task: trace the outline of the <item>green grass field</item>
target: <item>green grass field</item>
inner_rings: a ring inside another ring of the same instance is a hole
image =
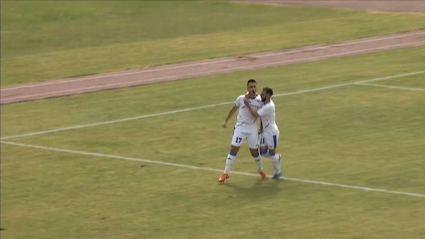
[[[420,29],[425,27],[425,15],[369,13],[359,11],[327,9],[323,8],[291,7],[210,1],[203,2],[191,1],[26,1],[3,1],[2,6],[2,60],[1,85],[8,85],[121,70],[139,68],[154,65],[263,51],[286,48],[311,44],[326,43],[377,35]]]
[[[225,129],[219,127],[232,104],[214,107],[123,122],[26,137],[9,139],[13,142],[71,150],[84,151],[83,154],[62,152],[2,144],[2,225],[4,238],[247,238],[328,238],[332,239],[359,238],[423,238],[425,234],[425,197],[420,197],[291,181],[261,181],[259,176],[233,174],[222,186],[216,182],[224,165],[230,142],[231,128]],[[424,177],[425,137],[425,92],[357,85],[348,86],[274,98],[278,114],[277,120],[281,131],[279,147],[284,156],[283,166],[285,176],[289,177],[414,193],[425,195]],[[423,63],[425,46],[408,49],[316,62],[215,76],[55,99],[2,106],[2,137],[70,126],[118,119],[233,101],[238,95],[244,93],[246,80],[253,77],[259,80],[259,87],[270,86],[279,94],[425,70]],[[374,84],[425,89],[425,73],[373,82]],[[255,173],[255,164],[246,149],[242,149],[233,167],[234,171]],[[109,155],[159,161],[161,164],[105,157]],[[165,165],[160,162],[199,167],[195,169]],[[264,158],[265,172],[272,173],[270,161]],[[101,156],[87,155],[87,152],[105,154]]]

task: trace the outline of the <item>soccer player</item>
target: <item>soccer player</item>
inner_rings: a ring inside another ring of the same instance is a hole
[[[281,168],[281,164],[280,162],[282,157],[281,154],[276,154],[276,150],[277,144],[279,137],[279,131],[278,127],[275,122],[276,112],[275,105],[271,98],[273,94],[273,90],[268,87],[264,87],[261,96],[262,102],[264,102],[264,106],[257,110],[253,107],[252,107],[248,98],[244,98],[244,103],[247,108],[252,115],[256,119],[260,117],[262,124],[262,134],[260,142],[260,154],[271,159],[273,163],[274,169],[274,174],[273,179],[277,179],[280,178],[282,173]]]
[[[247,140],[250,152],[257,165],[257,169],[262,178],[266,180],[267,176],[263,171],[261,157],[259,153],[257,120],[249,111],[244,102],[245,96],[249,106],[259,110],[263,105],[263,103],[260,96],[256,94],[256,88],[257,82],[253,79],[247,80],[247,87],[248,93],[245,95],[241,95],[236,99],[235,104],[230,110],[226,119],[222,126],[224,128],[226,127],[227,123],[237,110],[239,110],[235,127],[234,127],[230,151],[227,157],[224,173],[219,177],[219,182],[224,182],[229,176],[230,169],[235,160],[240,147],[245,140]]]

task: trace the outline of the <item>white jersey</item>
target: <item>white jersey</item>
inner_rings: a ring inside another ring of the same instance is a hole
[[[276,111],[274,102],[271,99],[270,102],[266,103],[263,107],[258,110],[257,112],[261,117],[262,122],[263,126],[263,132],[267,132],[265,131],[272,132],[277,132],[279,131],[275,121],[276,119]]]
[[[255,130],[257,130],[257,126],[256,121],[257,121],[250,112],[244,103],[245,95],[240,95],[236,100],[235,105],[239,108],[239,112],[237,118],[237,122],[235,128],[237,127],[250,128],[255,128]],[[250,98],[250,106],[256,110],[259,110],[264,104],[261,99],[261,95],[260,97],[259,95],[254,98]]]

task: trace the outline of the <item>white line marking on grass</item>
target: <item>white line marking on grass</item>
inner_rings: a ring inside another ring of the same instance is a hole
[[[48,82],[39,83],[31,85],[26,85],[1,89],[1,91],[16,90],[16,89],[27,88],[57,84],[61,84],[65,83],[83,81],[102,78],[129,75],[167,70],[185,68],[189,67],[207,65],[226,62],[233,61],[236,59],[234,57],[229,59],[215,60],[204,62],[197,62],[174,66],[157,68],[158,69],[151,69],[133,72],[122,72],[100,75],[94,76],[75,79],[70,79],[60,80]],[[290,54],[300,52],[316,50],[325,49],[330,47],[339,46],[337,47],[365,43],[373,42],[377,41],[395,39],[410,36],[424,35],[425,32],[417,32],[419,33],[405,34],[397,36],[389,36],[377,37],[373,39],[365,39],[355,40],[351,42],[343,43],[337,43],[330,46],[321,46],[309,48],[299,49],[290,51],[270,53],[261,53],[246,55],[258,58],[262,58],[274,56]]]
[[[384,88],[398,89],[400,90],[417,91],[425,91],[425,89],[419,88],[404,87],[398,86],[382,85],[377,84],[361,83],[356,83],[356,85],[369,86]]]
[[[28,144],[13,142],[5,141],[1,141],[2,144],[31,148],[53,151],[60,152],[75,154],[85,155],[98,157],[118,159],[131,161],[135,161],[147,163],[163,165],[197,170],[217,172],[223,172],[223,170],[207,167],[201,167],[174,163],[162,161],[150,160],[138,158],[128,157],[113,155],[81,151],[48,147]],[[421,197],[425,198],[425,194],[416,193],[408,192],[395,191],[383,189],[367,187],[341,184],[321,181],[312,180],[296,178],[288,177],[282,177],[283,180],[314,184],[344,188],[354,189],[366,191],[383,192],[381,193],[395,194],[416,197]],[[233,174],[249,176],[261,177],[257,174],[245,172],[232,171],[229,173]]]
[[[198,110],[215,107],[223,105],[228,105],[233,103],[235,102],[223,102],[223,103],[207,105],[198,107],[188,108],[178,110],[170,111],[159,113],[143,115],[141,115],[133,117],[114,120],[95,123],[82,125],[73,126],[55,129],[51,130],[35,132],[26,134],[12,136],[2,137],[1,140],[5,139],[20,138],[30,136],[52,133],[69,130],[85,128],[90,127],[116,123],[135,120],[140,119],[153,117],[172,114],[185,112]]]
[[[271,62],[249,66],[244,66],[225,69],[221,70],[217,70],[202,72],[192,76],[180,75],[175,75],[163,77],[147,79],[138,80],[126,82],[121,82],[109,84],[86,87],[64,90],[21,96],[16,97],[6,98],[3,100],[13,100],[29,98],[41,96],[49,95],[53,93],[80,93],[85,90],[103,88],[106,86],[119,88],[136,84],[141,84],[144,82],[151,81],[164,80],[177,77],[182,79],[186,78],[190,78],[214,75],[234,72],[236,70],[247,70],[263,68],[268,67],[276,67],[284,64],[291,63],[296,63],[300,62],[311,61],[324,60],[330,57],[335,57],[349,55],[357,53],[367,52],[373,50],[378,50],[389,49],[395,47],[419,46],[425,44],[424,40],[419,42],[407,43],[372,48],[352,51],[315,57],[308,57],[299,59]]]
[[[159,113],[150,114],[114,120],[95,123],[89,124],[72,126],[66,127],[43,131],[34,132],[30,133],[17,135],[2,137],[2,140],[6,139],[19,138],[38,135],[50,133],[53,133],[70,130],[97,126],[116,123],[135,120],[140,119],[153,117],[173,114],[192,111],[210,108],[220,106],[233,104],[235,102],[226,102],[215,104],[206,105],[198,107],[189,108]],[[347,86],[362,83],[370,82],[379,81],[397,78],[415,75],[421,74],[425,74],[425,71],[417,71],[419,72],[414,72],[402,74],[383,77],[366,80],[358,81],[347,83],[333,85],[311,89],[304,90],[292,92],[282,93],[274,95],[273,97],[278,97],[294,95],[313,92],[335,88]]]

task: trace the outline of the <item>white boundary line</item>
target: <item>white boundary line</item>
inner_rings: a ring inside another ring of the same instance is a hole
[[[128,75],[167,70],[185,68],[189,67],[207,65],[226,62],[233,61],[236,59],[234,57],[229,59],[215,60],[204,62],[196,62],[189,64],[158,68],[139,71],[133,72],[121,72],[95,76],[82,78],[78,79],[70,79],[60,80],[34,84],[35,85],[26,85],[1,89],[1,91],[16,90],[16,89],[27,88],[50,85],[55,84],[61,84],[65,83],[83,81],[102,78]],[[338,43],[326,46],[321,46],[309,48],[300,49],[289,51],[270,53],[260,53],[248,55],[243,55],[246,56],[261,58],[282,55],[290,54],[300,52],[316,50],[324,49],[332,47],[337,47],[378,41],[394,39],[411,36],[425,35],[425,32],[420,32],[395,36],[389,36],[377,37],[373,39],[364,39],[356,40],[351,42],[343,43]]]
[[[41,131],[24,134],[2,137],[1,140],[16,138],[20,138],[30,136],[52,133],[69,130],[78,129],[109,124],[134,120],[153,117],[173,114],[198,110],[210,108],[220,106],[232,104],[235,102],[226,102],[215,104],[206,105],[198,107],[188,108],[178,110],[170,111],[159,113],[135,116],[135,117],[124,118],[120,119],[89,124],[72,126],[68,127],[59,128],[51,130]],[[306,93],[313,92],[335,88],[353,85],[361,83],[373,82],[403,77],[415,75],[424,74],[425,71],[417,71],[408,73],[395,75],[364,80],[347,83],[333,85],[317,88],[298,91],[292,92],[282,93],[274,95],[273,97],[279,97]]]
[[[67,153],[93,156],[97,157],[117,159],[155,164],[177,167],[198,170],[217,172],[222,172],[222,170],[208,167],[201,167],[189,165],[173,163],[169,162],[161,161],[150,160],[138,158],[128,157],[113,155],[81,151],[48,147],[28,144],[12,142],[5,141],[1,141],[2,144],[31,148],[53,151]],[[314,184],[329,186],[367,191],[382,192],[382,193],[393,194],[416,197],[425,198],[425,194],[416,193],[408,192],[395,191],[383,189],[368,187],[348,185],[329,182],[319,181],[304,179],[288,177],[283,177],[280,179],[291,181]],[[231,171],[230,173],[233,174],[258,177],[260,175],[246,172]]]
[[[272,67],[281,65],[289,63],[293,63],[309,61],[314,61],[328,59],[331,57],[335,57],[349,55],[377,50],[381,50],[388,49],[395,47],[399,47],[416,46],[425,45],[425,41],[421,41],[417,42],[397,44],[378,47],[345,52],[327,55],[316,57],[308,57],[299,59],[271,62],[260,64],[223,69],[224,70],[216,70],[203,72],[192,76],[180,75],[175,75],[163,77],[154,78],[138,80],[101,85],[79,88],[64,90],[42,93],[1,99],[5,101],[10,100],[22,99],[46,95],[49,95],[53,93],[64,93],[68,92],[75,93],[80,93],[81,91],[109,87],[124,87],[128,85],[136,84],[140,84],[144,82],[151,81],[157,81],[164,80],[177,77],[178,78],[190,78],[197,77],[208,76],[212,74],[221,74],[234,72],[236,70],[248,70],[261,68],[266,67]]]
[[[401,90],[416,91],[425,91],[425,89],[419,88],[403,87],[398,86],[382,85],[377,84],[361,83],[356,83],[356,85],[369,86],[384,88],[397,89]]]

